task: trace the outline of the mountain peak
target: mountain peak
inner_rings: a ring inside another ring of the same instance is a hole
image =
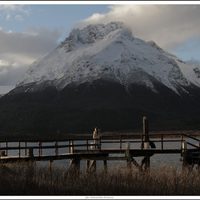
[[[130,32],[126,26],[121,22],[111,22],[107,24],[95,24],[89,25],[83,28],[76,28],[71,31],[69,35],[65,40],[60,46],[61,47],[67,47],[68,50],[72,50],[72,46],[75,46],[77,43],[82,44],[90,44],[95,42],[95,41],[103,39],[106,36],[110,33],[115,31],[118,30],[125,30],[128,32]],[[70,46],[71,48],[68,47]]]

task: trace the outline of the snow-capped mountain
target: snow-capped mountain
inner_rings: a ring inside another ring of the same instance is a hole
[[[101,24],[95,25],[90,25],[82,29],[75,29],[70,33],[69,37],[54,50],[46,56],[32,64],[23,80],[17,85],[20,86],[31,84],[29,83],[38,85],[45,83],[56,86],[57,90],[61,90],[68,85],[72,83],[79,84],[86,82],[91,82],[100,79],[107,79],[115,81],[127,87],[131,84],[135,84],[144,85],[150,88],[152,91],[157,92],[152,78],[161,83],[178,94],[180,90],[187,92],[186,88],[193,84],[199,87],[200,85],[200,67],[195,66],[183,62],[176,57],[164,51],[153,42],[146,42],[133,36],[130,30],[121,23],[110,23],[106,25]],[[25,91],[36,91],[34,85],[27,87]]]
[[[141,119],[143,115],[147,115],[151,121],[151,127],[163,129],[194,128],[200,127],[200,66],[196,63],[190,63],[184,62],[162,49],[154,42],[146,42],[133,36],[130,30],[121,23],[114,23],[105,24],[91,25],[81,29],[74,29],[69,35],[57,48],[41,59],[32,64],[24,77],[14,89],[0,99],[0,131],[38,132],[55,134],[58,130],[62,132],[77,131],[81,132],[90,130],[96,126],[105,130],[113,130],[141,128]]]

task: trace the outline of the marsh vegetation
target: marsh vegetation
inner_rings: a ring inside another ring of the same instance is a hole
[[[78,175],[77,174],[67,173],[67,168],[61,168],[53,167],[51,172],[48,167],[37,166],[34,164],[23,164],[20,163],[16,164],[2,165],[0,168],[0,194],[3,195],[85,195],[151,195],[200,195],[200,176],[199,171],[195,169],[192,171],[188,170],[182,171],[170,166],[165,166],[152,169],[148,172],[139,172],[136,170],[129,171],[124,168],[114,168],[106,173],[102,171],[90,174],[82,172]]]

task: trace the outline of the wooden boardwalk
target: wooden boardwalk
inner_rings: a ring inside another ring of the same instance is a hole
[[[155,144],[156,148],[150,148],[146,149],[141,147],[142,140],[138,140],[138,135],[130,135],[130,139],[123,135],[119,135],[110,137],[104,137],[102,133],[102,137],[98,141],[99,148],[95,143],[96,142],[91,136],[87,138],[66,139],[67,140],[55,141],[52,140],[48,141],[38,141],[34,140],[26,141],[0,141],[0,150],[1,152],[0,163],[24,162],[31,161],[49,161],[51,162],[55,160],[95,160],[93,161],[100,160],[104,161],[113,160],[123,160],[128,162],[129,158],[134,159],[134,157],[150,157],[157,154],[178,154],[182,156],[183,152],[192,152],[196,160],[200,158],[200,150],[196,143],[199,141],[196,137],[188,136],[183,134],[177,136],[172,134],[173,139],[169,139],[170,135],[150,135],[154,139],[150,141]],[[177,148],[171,148],[167,147],[168,145],[174,143]],[[191,148],[183,149],[183,144],[186,145]],[[191,138],[195,141],[191,144]],[[186,139],[190,139],[188,143]],[[126,147],[130,144],[130,148]]]
[[[200,139],[196,136],[192,136],[184,133],[178,134],[150,134],[148,130],[148,122],[145,117],[143,120],[143,131],[140,135],[136,134],[107,134],[99,133],[97,129],[95,129],[94,133],[89,135],[80,135],[60,140],[43,140],[39,141],[35,140],[18,140],[0,141],[0,163],[28,162],[43,161],[50,161],[51,164],[55,160],[70,160],[70,164],[69,168],[76,168],[80,169],[80,161],[85,161],[87,164],[87,170],[96,170],[96,161],[99,160],[103,162],[105,170],[107,167],[107,161],[112,160],[123,160],[127,162],[127,167],[134,166],[141,170],[149,169],[150,165],[150,158],[154,155],[161,154],[164,156],[167,154],[179,154],[183,161],[183,167],[188,166],[200,165]],[[141,157],[141,163],[135,160],[136,157]]]

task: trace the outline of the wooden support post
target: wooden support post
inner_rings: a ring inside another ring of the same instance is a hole
[[[125,156],[127,160],[127,166],[128,170],[131,170],[131,162],[132,158],[130,152],[130,144],[128,141],[126,149]]]
[[[105,160],[107,159],[103,160],[104,167],[104,171],[106,174],[108,169],[107,166],[107,160]]]
[[[150,157],[148,155],[146,161],[146,166],[145,170],[148,170],[149,172],[150,166]]]
[[[96,172],[96,160],[91,160],[90,163],[89,172],[93,172],[91,173]]]
[[[51,187],[53,183],[53,177],[52,168],[53,160],[50,160],[49,163],[49,167],[50,177]]]
[[[75,159],[75,171],[76,169],[78,176],[80,172],[80,159]]]
[[[27,163],[28,169],[26,177],[28,174],[28,178],[33,181],[36,176],[35,177],[36,173],[36,162],[32,161],[34,160],[29,160]]]
[[[49,170],[51,174],[52,171],[52,166],[53,160],[50,160],[49,163]]]
[[[86,160],[86,173],[89,173],[90,165],[90,160]]]
[[[150,156],[146,156],[142,159],[141,166],[141,170],[143,170],[149,172],[150,166]]]
[[[132,158],[132,162],[135,166],[136,167],[140,170],[141,170],[141,167],[133,157]]]
[[[71,173],[73,175],[79,175],[80,171],[80,159],[72,159],[70,162],[69,171],[68,169],[69,173]]]
[[[86,160],[86,172],[88,173],[92,173],[96,172],[96,160]],[[105,165],[104,166],[105,168]]]

